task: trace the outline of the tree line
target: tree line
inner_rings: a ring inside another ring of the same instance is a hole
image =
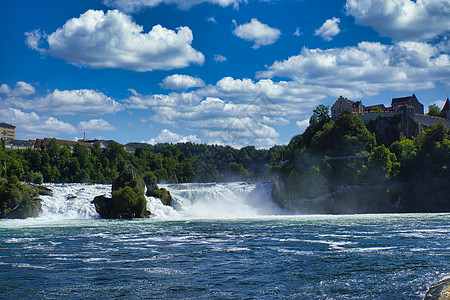
[[[264,149],[260,150],[252,146],[239,149],[225,146],[188,143],[151,145],[134,143],[128,145],[136,150],[134,154],[126,152],[123,145],[113,142],[106,148],[101,148],[99,143],[89,149],[77,144],[72,148],[68,146],[59,146],[54,139],[43,145],[40,150],[7,150],[3,141],[0,150],[0,177],[7,178],[15,175],[20,181],[60,183],[111,183],[124,169],[128,165],[133,165],[140,174],[151,172],[156,176],[158,182],[179,183],[190,182],[211,182],[232,179],[242,179],[246,180],[267,177],[270,166],[276,154],[278,148],[274,147],[268,150]]]

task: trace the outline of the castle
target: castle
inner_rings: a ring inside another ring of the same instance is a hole
[[[406,137],[414,136],[418,134],[418,128],[411,128],[411,121],[415,122],[419,125],[427,127],[433,124],[442,122],[450,129],[450,102],[448,98],[447,99],[439,117],[424,115],[424,107],[418,100],[414,93],[410,97],[392,98],[391,106],[386,108],[383,104],[379,104],[370,106],[364,106],[361,101],[352,101],[340,96],[331,108],[331,116],[333,120],[336,120],[343,112],[347,110],[357,115],[363,120],[366,125],[371,121],[376,119],[381,116],[388,117],[396,117],[400,118],[400,122],[401,130]]]

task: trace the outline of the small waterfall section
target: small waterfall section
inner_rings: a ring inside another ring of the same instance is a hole
[[[91,219],[99,217],[94,206],[91,202],[95,196],[100,195],[111,196],[111,185],[63,184],[44,184],[53,191],[53,196],[40,196],[43,200],[41,218],[56,219]]]
[[[191,218],[237,218],[287,214],[271,200],[272,182],[228,182],[226,183],[198,183],[174,184],[160,185],[170,191],[173,198],[173,207],[181,216]]]
[[[153,218],[162,219],[207,218],[239,218],[287,214],[271,200],[272,182],[228,182],[226,183],[198,183],[176,184],[160,184],[160,187],[164,187],[169,190],[173,198],[173,207],[164,206],[158,198],[147,197],[147,207],[151,212]],[[43,211],[40,218],[57,219],[91,219],[99,217],[91,201],[98,195],[104,195],[111,198],[111,185],[63,184],[46,184],[53,192],[53,196],[40,196],[43,200],[42,207]]]

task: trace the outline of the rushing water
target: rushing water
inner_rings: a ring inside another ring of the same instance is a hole
[[[318,216],[288,216],[269,201],[270,184],[233,183],[218,185],[189,185],[169,186],[175,199],[175,209],[161,206],[152,197],[147,200],[155,218],[136,220],[96,220],[96,214],[89,202],[97,194],[108,194],[110,186],[85,186],[77,185],[53,186],[56,195],[45,199],[43,216],[33,220],[0,220],[0,298],[10,299],[111,298],[136,299],[150,298],[185,299],[421,299],[429,285],[450,275],[450,214],[401,214]],[[78,198],[67,199],[68,194]]]

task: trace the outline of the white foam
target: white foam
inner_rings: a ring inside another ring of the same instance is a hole
[[[147,197],[147,208],[151,213],[151,217],[155,219],[186,219],[193,218],[197,219],[224,218],[251,218],[265,216],[285,215],[287,213],[271,201],[272,184],[268,182],[232,182],[228,183],[213,183],[201,184],[197,183],[160,185],[169,190],[173,198],[173,207],[163,205],[159,199],[152,197]],[[111,196],[111,185],[105,185],[97,184],[93,185],[72,183],[74,184],[44,184],[53,191],[53,196],[41,196],[43,200],[42,212],[35,224],[39,226],[42,221],[56,222],[68,219],[92,219],[99,218],[92,201],[97,195]],[[26,222],[30,225],[35,223]]]
[[[286,212],[279,208],[271,199],[271,192],[272,184],[268,182],[256,182],[252,183],[242,182],[233,182],[229,183],[216,183],[200,184],[196,183],[184,184],[172,184],[164,186],[170,191],[174,201],[173,205],[176,209],[183,217],[192,218],[241,218],[285,214]]]
[[[42,196],[43,202],[41,218],[54,219],[87,219],[98,218],[98,215],[93,204],[91,203],[95,196],[101,195],[110,196],[111,192],[111,185],[97,185],[75,184],[46,184],[53,192],[53,196]]]

